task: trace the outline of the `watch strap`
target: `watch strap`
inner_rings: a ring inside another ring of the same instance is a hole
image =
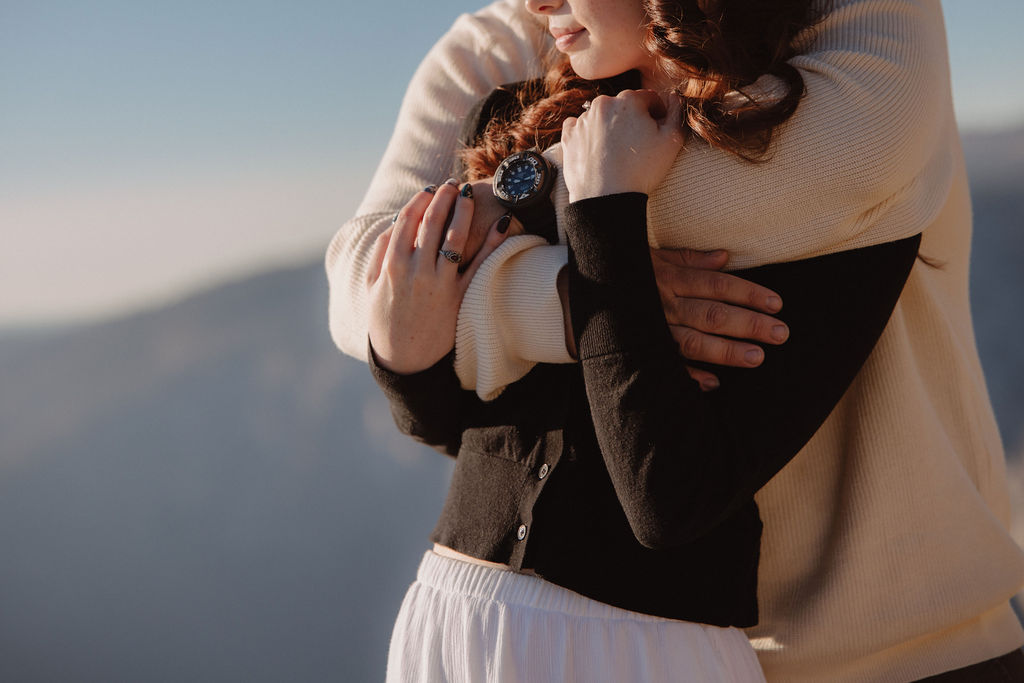
[[[542,236],[551,244],[557,244],[559,240],[557,230],[556,211],[549,192],[547,196],[529,206],[521,208],[513,207],[510,211],[522,224],[526,233]]]

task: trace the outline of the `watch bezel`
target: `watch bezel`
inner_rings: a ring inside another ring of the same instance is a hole
[[[501,162],[496,170],[493,182],[493,191],[499,202],[508,208],[525,208],[537,202],[547,198],[554,180],[554,170],[550,163],[538,152],[531,150],[526,150],[508,156]],[[526,194],[511,196],[504,190],[503,183],[505,172],[518,161],[524,159],[533,166],[535,173],[533,185]]]

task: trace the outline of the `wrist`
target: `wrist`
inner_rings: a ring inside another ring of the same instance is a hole
[[[421,353],[417,353],[415,357],[403,358],[401,354],[395,352],[394,347],[386,343],[375,343],[372,333],[368,336],[369,356],[371,364],[386,372],[396,376],[406,376],[417,375],[431,369],[447,356],[451,351],[436,358],[426,357]]]

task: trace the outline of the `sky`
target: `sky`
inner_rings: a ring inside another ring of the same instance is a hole
[[[460,13],[477,9],[483,2],[445,0],[401,6],[349,1],[194,0],[154,3],[120,0],[40,0],[36,2],[0,0],[0,309],[0,330],[95,320],[165,303],[195,290],[261,270],[318,259],[334,231],[353,214],[388,139],[405,86],[422,56]],[[1019,71],[1024,64],[1024,3],[1019,0],[945,0],[957,118],[965,130],[1007,127],[1024,123],[1024,92]]]

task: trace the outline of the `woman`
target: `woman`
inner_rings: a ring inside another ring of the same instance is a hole
[[[646,84],[668,94],[667,105],[650,89],[597,97],[581,117],[563,117],[563,174],[571,203],[564,222],[571,254],[568,295],[581,366],[542,366],[487,404],[459,389],[447,355],[454,342],[455,318],[464,288],[483,262],[479,254],[461,276],[456,263],[467,238],[473,199],[450,184],[418,193],[402,210],[373,260],[370,337],[375,374],[392,399],[404,430],[459,457],[455,479],[434,538],[440,552],[428,554],[399,616],[389,661],[390,679],[557,680],[564,676],[616,680],[688,678],[759,680],[756,658],[741,630],[757,623],[756,576],[760,523],[752,495],[810,439],[857,371],[885,324],[916,254],[917,238],[759,272],[774,288],[793,290],[788,314],[798,338],[744,380],[735,379],[709,399],[688,379],[662,313],[646,243],[646,197],[663,180],[683,142],[682,103],[673,95],[664,55],[644,47],[653,29],[639,2],[576,2],[569,5],[528,3],[528,9],[549,17],[580,76],[595,81],[638,69]],[[688,98],[691,131],[699,115],[709,130],[757,145],[792,109],[801,87],[797,74],[787,95],[740,123],[713,123],[707,115],[732,88],[711,96]],[[820,313],[822,288],[848,293],[851,305],[840,315]],[[804,16],[783,17],[773,40],[785,47]],[[549,636],[562,644],[557,655],[535,656],[526,646]],[[871,286],[850,291],[850,274],[870,265],[876,273]],[[847,342],[834,358],[814,353],[815,347]],[[454,613],[463,636],[453,637],[444,615]],[[762,66],[766,72],[788,57],[782,49]],[[675,428],[689,435],[690,447],[680,444]],[[667,636],[676,647],[661,650],[659,639]],[[623,647],[636,648],[633,658],[617,654]],[[484,255],[502,237],[496,229]],[[510,138],[500,126],[491,137]]]
[[[407,426],[409,426],[411,431],[419,431],[421,435],[427,438],[433,438],[437,436],[441,436],[440,440],[434,439],[439,443],[444,444],[447,449],[457,449],[461,446],[466,453],[461,453],[460,458],[460,463],[459,467],[465,469],[462,464],[466,462],[471,464],[475,461],[472,457],[467,459],[463,457],[472,451],[472,449],[466,449],[467,439],[462,438],[461,434],[458,434],[453,438],[450,431],[445,431],[445,420],[451,421],[452,414],[441,411],[438,413],[436,405],[425,405],[420,406],[420,417],[425,414],[432,415],[437,415],[437,420],[416,420],[416,411],[409,411],[413,418]],[[651,542],[654,545],[659,545],[664,540],[662,536],[665,533],[673,533],[672,529],[676,529],[676,532],[681,533],[682,537],[687,537],[687,531],[693,532],[693,529],[685,529],[679,530],[678,524],[671,524],[667,526],[670,528],[661,528],[655,524],[654,530],[645,529],[643,524],[641,522],[648,517],[655,519],[672,516],[672,511],[665,512],[665,514],[650,514],[650,510],[643,509],[641,501],[641,507],[638,513],[636,509],[632,512],[636,513],[633,518],[628,519],[629,522],[636,522],[632,530],[636,530],[640,529],[641,533],[638,533],[638,537],[649,530],[654,536],[644,538],[647,542]],[[996,588],[996,584],[1002,585],[1006,585],[1006,572],[1014,571],[1019,578],[1019,569],[1020,565],[1019,558],[1015,555],[1011,553],[1006,553],[1005,558],[1009,561],[1002,563],[996,563],[996,566],[999,566],[1000,570],[989,575],[989,578],[980,586],[987,591],[991,591],[994,589],[1000,591],[1005,590]],[[594,371],[595,365],[594,359],[601,357],[601,354],[590,356],[585,347],[586,347],[588,343],[584,343],[582,340],[587,337],[586,331],[589,329],[587,323],[589,317],[582,320],[580,325],[576,326],[580,331],[585,333],[581,336],[581,352],[584,359],[583,366],[585,376],[589,371],[592,375],[598,371]],[[591,409],[598,408],[611,411],[610,415],[613,417],[609,422],[613,424],[621,421],[623,416],[614,412],[622,410],[622,401],[611,401],[612,405],[604,404],[608,401],[602,401],[603,396],[597,395],[590,395],[590,405]],[[616,451],[614,434],[606,434],[598,434],[598,440],[601,441],[600,447],[601,455],[607,458],[608,456],[608,451],[613,453]],[[534,527],[534,531],[540,531],[540,538],[537,538],[528,528],[523,535],[529,539],[529,544],[536,547],[537,543],[541,543],[543,549],[544,535],[543,526],[537,526],[535,523]],[[472,437],[474,443],[472,447],[477,450],[483,451],[487,451],[487,435],[477,430]],[[991,472],[980,476],[977,474],[974,475],[976,485],[981,486],[983,495],[990,495],[992,492],[985,492],[984,488],[991,485],[997,478],[986,479],[985,477],[992,477]],[[510,443],[510,439],[508,434],[504,434],[499,438],[495,438],[495,434],[491,434],[489,439],[493,446],[495,441],[499,442],[502,450],[510,449],[514,451],[513,447]],[[559,479],[556,475],[549,471],[546,476],[551,478],[547,479],[552,485],[556,482],[560,482],[559,485],[563,488],[569,484],[568,481],[572,480],[571,476],[567,479],[565,475]],[[1004,647],[1004,643],[1008,643],[1013,639],[1018,637],[1016,633],[1011,633],[1011,635],[1007,638],[992,639],[989,646],[995,648],[999,648]],[[438,380],[437,386],[441,388],[454,385],[458,385],[449,378],[442,382],[440,380],[445,379],[446,375],[434,373],[429,376]],[[910,308],[902,318],[901,316],[901,321],[906,322],[908,318],[911,324],[913,316],[920,316],[922,307],[919,303],[914,306],[916,310]],[[629,460],[629,454],[638,450],[635,443],[627,443],[622,448],[622,453],[627,454],[623,460]],[[645,410],[635,415],[630,416],[630,419],[634,419],[641,421],[650,419],[645,413],[650,409],[649,405],[645,405]],[[941,667],[946,665],[946,661],[942,660],[943,653],[939,652],[933,652],[932,655],[937,662],[937,666]],[[937,509],[942,514],[946,514],[942,510],[943,506],[939,504],[942,502],[933,499],[929,501],[929,505],[928,507]],[[615,316],[614,311],[608,312],[609,311],[600,310],[598,315],[590,317],[595,317],[610,316],[610,317],[614,323]],[[625,509],[630,501],[628,496],[624,495],[616,498],[617,502],[622,504]],[[453,487],[454,492],[460,492],[465,493],[465,487],[460,488],[459,483],[459,476],[466,473],[460,473],[457,469],[457,485]],[[577,289],[578,292],[586,292],[586,284],[589,279],[585,277],[581,278],[580,285]],[[566,582],[571,582],[573,579],[572,571],[565,571],[565,577],[554,577]],[[795,396],[800,396],[801,392],[798,390],[804,387],[798,382],[795,386],[791,387],[791,390]],[[993,544],[997,542],[992,537],[985,542],[988,544],[987,549],[990,556],[993,549]],[[668,387],[666,387],[666,391],[670,391],[673,386],[683,387],[686,382],[677,381],[673,383],[670,383]],[[971,527],[971,524],[966,524],[959,528],[952,529],[959,535],[963,536],[962,530]],[[795,307],[794,301],[792,301],[790,297],[786,296],[787,305],[787,309],[792,311]],[[923,559],[927,561],[928,557],[915,557],[911,556],[907,558],[913,562],[920,563]],[[706,444],[710,452],[714,452],[714,450],[717,445],[714,441],[708,441]],[[623,483],[622,477],[616,479],[613,472],[610,475],[615,485]],[[515,564],[519,564],[515,568],[522,568],[527,565],[522,565],[523,557],[516,558],[512,558],[516,560]],[[904,668],[902,676],[910,676],[907,672],[916,671],[921,671],[921,669],[914,669]],[[754,478],[763,477],[767,474],[770,476],[771,467],[765,468],[768,472],[761,472]],[[819,309],[826,308],[828,301],[818,301],[817,305]],[[691,514],[680,515],[679,518],[685,521],[694,517],[695,516]],[[909,529],[914,529],[913,533],[919,533],[921,530],[909,524],[902,528]],[[582,314],[587,312],[587,301],[586,296],[583,301]],[[408,400],[412,394],[407,391],[403,393],[406,398],[397,397],[400,400]],[[945,475],[946,464],[941,461],[936,461],[942,468],[943,470],[941,474]],[[621,254],[630,254],[629,248],[620,250],[616,250],[616,253]],[[582,552],[579,554],[584,554],[588,549],[587,545],[584,544],[578,549]],[[957,559],[954,561],[950,562],[950,564],[963,566],[963,561]],[[619,330],[625,334],[627,330],[632,329],[637,326],[627,326]],[[961,589],[957,592],[962,595],[972,587],[968,586]],[[558,472],[565,468],[559,468],[559,466],[564,464],[560,462],[556,464],[556,465],[553,471]],[[600,431],[602,421],[597,418],[595,426]],[[845,675],[852,676],[850,668],[848,668],[842,673]],[[857,639],[862,641],[864,639],[862,634],[853,634]],[[618,486],[618,488],[635,488],[635,486],[628,484],[624,486]],[[580,306],[573,308],[573,316],[578,314],[577,312],[581,307]],[[903,464],[911,468],[916,464],[912,462],[908,462]],[[968,512],[969,517],[977,514],[973,511],[968,511],[962,510],[962,512]],[[797,332],[797,328],[795,327],[794,340],[801,336]],[[587,248],[585,242],[581,244],[584,253],[586,253]],[[543,507],[545,498],[541,497],[538,500],[542,502],[538,504]],[[558,572],[554,571],[549,571],[549,579]],[[544,554],[538,551],[534,554],[539,557],[544,557]],[[617,311],[623,315],[628,315],[630,311]],[[720,432],[719,437],[730,435],[726,432]],[[688,398],[684,396],[679,400],[693,400],[691,396]],[[631,473],[630,471],[626,471],[624,475],[627,479]],[[611,462],[612,465],[619,460],[617,458],[613,458]],[[869,475],[864,481],[871,483],[871,479]],[[435,253],[429,253],[431,258],[436,259]],[[746,416],[749,420],[752,415],[757,415],[752,411],[750,415]],[[925,361],[932,361],[927,355],[924,358]],[[890,473],[890,475],[899,473],[897,469]],[[625,515],[629,518],[631,512],[627,510]],[[829,670],[824,670],[823,672],[819,672],[819,674],[827,674]],[[881,397],[887,400],[892,397],[887,398],[885,394],[882,394]],[[588,387],[592,386],[594,382],[587,382]],[[640,372],[639,376],[643,379],[645,374]],[[543,510],[539,510],[536,508],[533,509],[540,514]],[[976,522],[973,528],[981,528]],[[670,539],[666,542],[671,544],[672,541],[678,539]],[[895,596],[897,600],[902,599],[903,596]],[[936,282],[941,280],[937,274],[936,276]],[[577,217],[582,220],[586,220],[587,216],[581,217],[583,218]],[[443,263],[437,262],[435,261],[436,265],[444,265]],[[406,380],[394,380],[397,382],[406,382]],[[464,542],[470,545],[471,539]],[[738,377],[736,377],[737,382],[743,379]],[[598,104],[603,108],[607,104]],[[551,497],[548,493],[544,494],[550,499]],[[995,622],[989,620],[989,625],[991,625]],[[926,310],[926,315],[931,315],[931,313]],[[830,405],[826,405],[825,409],[826,412]],[[802,412],[797,411],[797,415],[802,415]],[[746,482],[746,485],[751,486],[751,482]],[[938,242],[934,243],[939,246],[943,245]],[[784,419],[784,416],[777,416],[775,417]],[[1003,574],[1002,577],[998,577],[999,572]],[[650,323],[650,316],[648,316],[647,322]],[[420,376],[420,380],[428,376]],[[658,443],[658,439],[654,439],[654,443]],[[781,466],[776,461],[773,466],[777,465]],[[456,510],[460,509],[457,504],[455,507]],[[450,195],[452,190],[446,190]],[[612,327],[612,331],[618,330],[612,326]],[[593,548],[590,548],[590,551],[593,555]],[[885,591],[875,591],[881,593],[885,593]],[[570,279],[573,273],[570,270]],[[807,309],[813,308],[813,306],[808,306]],[[525,524],[520,524],[519,527],[525,526]],[[896,531],[899,532],[899,528],[897,525]],[[934,489],[934,483],[932,487],[927,489]],[[842,546],[842,539],[838,539],[839,540]],[[757,408],[749,406],[745,408]],[[494,415],[488,416],[493,418],[496,416]],[[756,444],[745,444],[748,445],[759,445],[755,443]],[[963,644],[963,640],[959,641],[959,643]],[[572,240],[570,233],[570,244]],[[678,380],[680,378],[669,378]],[[957,634],[950,634],[951,636],[955,636]],[[585,261],[584,265],[590,262]],[[644,353],[645,356],[650,354],[648,353]],[[576,237],[582,239],[580,235]],[[376,340],[372,334],[372,339]],[[649,377],[647,379],[643,381],[649,381]],[[515,387],[510,387],[510,391]],[[685,432],[689,437],[689,432]],[[956,490],[947,488],[946,490]],[[551,505],[550,500],[547,505]],[[866,595],[870,598],[870,593]],[[1000,625],[1000,629],[1005,628]],[[885,629],[880,629],[880,631],[885,631]],[[813,349],[806,349],[807,350],[813,351]],[[418,380],[409,380],[415,382]],[[719,498],[719,496],[715,496],[714,498]],[[664,588],[664,586],[660,586],[659,588]],[[923,633],[928,633],[927,631],[923,631]],[[985,680],[983,679],[974,679],[977,680]],[[771,421],[766,418],[769,423]],[[533,436],[537,434],[529,434]],[[477,458],[475,462],[479,462]],[[458,519],[458,515],[456,515],[456,519]],[[704,522],[708,522],[707,518]],[[859,528],[863,528],[862,524]],[[632,253],[635,257],[635,252]],[[799,311],[799,306],[796,307]],[[431,429],[434,432],[431,434]],[[715,475],[715,472],[710,473]],[[674,401],[667,401],[671,403]],[[645,487],[640,486],[641,489]],[[549,556],[548,560],[551,561]],[[572,291],[570,287],[570,292]],[[652,330],[652,328],[647,329]]]

